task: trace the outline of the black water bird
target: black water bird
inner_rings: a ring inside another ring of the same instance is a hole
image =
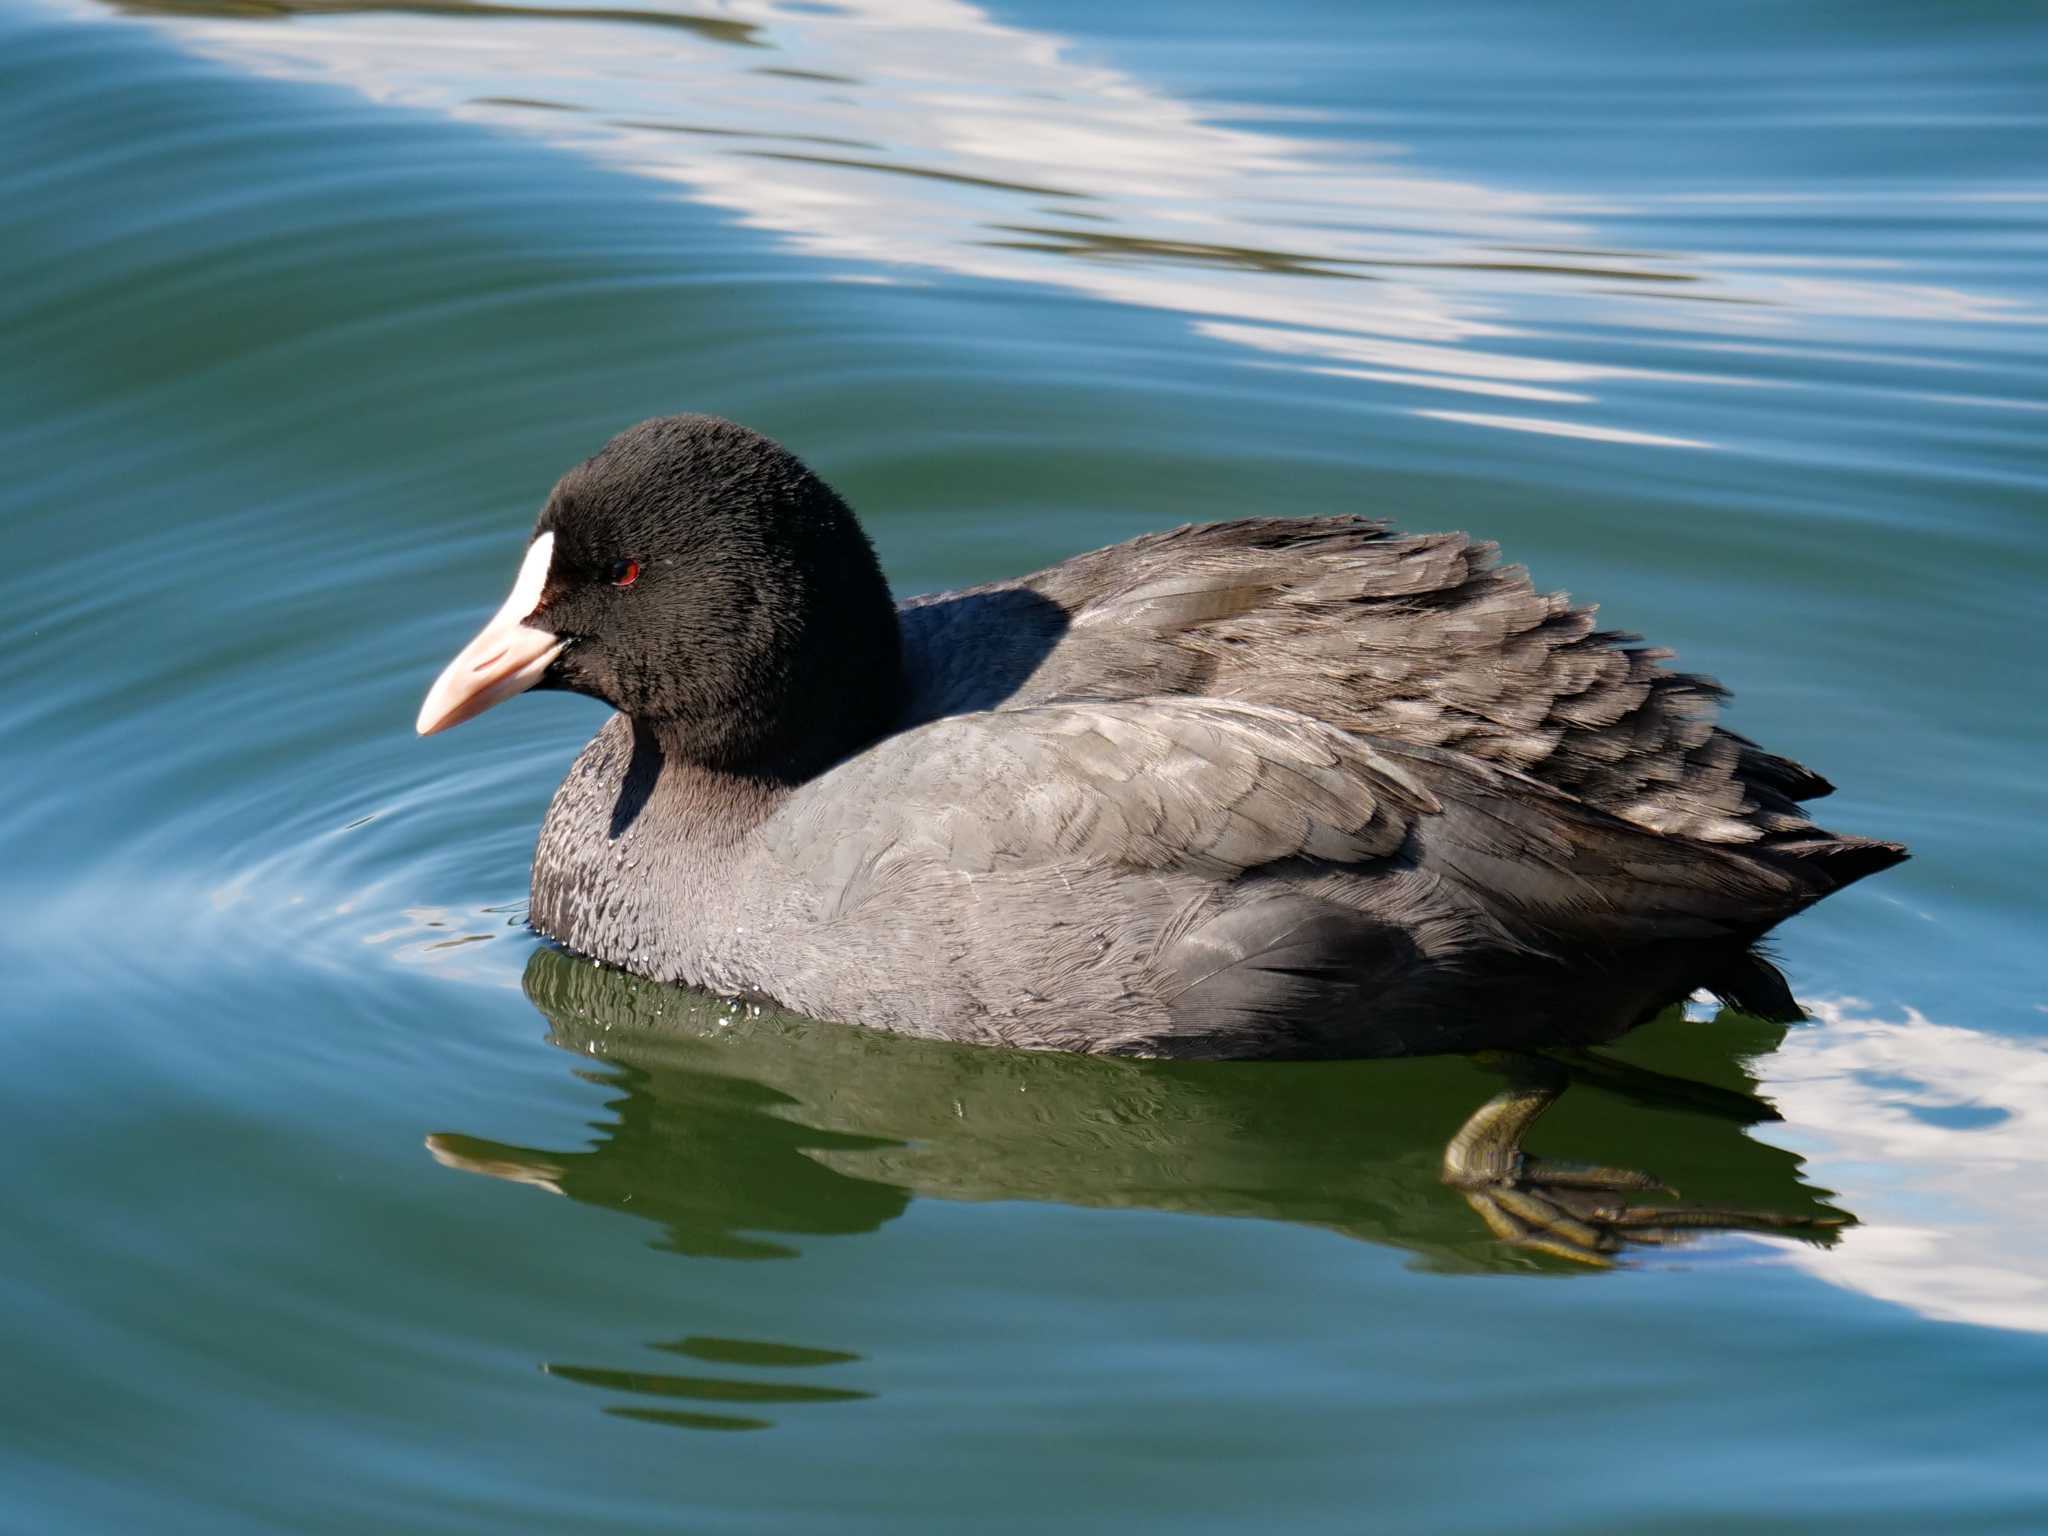
[[[583,751],[549,807],[532,870],[532,924],[574,950],[639,974],[907,1034],[997,1045],[1159,1057],[1359,1057],[1585,1044],[1610,1039],[1702,986],[1766,1016],[1797,1013],[1782,979],[1752,948],[1771,927],[1848,883],[1905,858],[1900,845],[1821,831],[1800,810],[1827,782],[1716,724],[1717,685],[1681,672],[1461,534],[1403,535],[1365,517],[1251,518],[1148,535],[1009,581],[895,603],[851,510],[792,455],[752,430],[705,416],[674,416],[635,426],[562,478],[541,513],[510,599],[432,686],[417,726],[431,734],[532,686],[585,692],[618,710]]]

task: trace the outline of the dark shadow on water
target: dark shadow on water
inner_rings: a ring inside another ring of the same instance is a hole
[[[1163,1063],[1002,1051],[886,1036],[659,986],[543,948],[529,960],[523,986],[550,1026],[549,1041],[585,1060],[578,1073],[617,1092],[596,1144],[579,1150],[528,1149],[450,1133],[428,1138],[433,1155],[446,1166],[537,1185],[654,1224],[658,1246],[681,1255],[738,1260],[793,1260],[810,1239],[874,1232],[920,1197],[962,1201],[1025,1200],[1291,1222],[1410,1252],[1418,1268],[1446,1274],[1596,1274],[1498,1241],[1441,1177],[1446,1143],[1501,1084],[1498,1076],[1465,1058],[1303,1064]],[[1818,1221],[1840,1216],[1801,1175],[1799,1157],[1746,1136],[1744,1125],[1774,1118],[1745,1062],[1777,1047],[1785,1027],[1726,1012],[1710,1024],[1661,1018],[1587,1066],[1530,1138],[1532,1153],[1653,1169],[1689,1201]],[[797,1384],[551,1364],[553,1375],[615,1392],[723,1404],[845,1400],[860,1395],[853,1384],[798,1390]],[[805,1367],[840,1363],[841,1353],[800,1345],[691,1340],[662,1348],[713,1363]],[[760,1413],[703,1412],[664,1405],[619,1410],[652,1421],[695,1427],[756,1428]],[[1797,1235],[1827,1243],[1823,1227]]]
[[[1308,277],[1367,279],[1375,271],[1473,272],[1595,279],[1651,284],[1688,284],[1703,281],[1693,273],[1645,268],[1640,257],[1592,250],[1572,253],[1606,263],[1633,262],[1637,265],[1598,265],[1587,262],[1517,259],[1482,260],[1469,258],[1437,260],[1329,257],[1302,252],[1036,225],[994,224],[990,228],[1022,239],[986,242],[993,246],[1103,261],[1128,261],[1221,268]]]
[[[876,150],[883,147],[872,141],[824,135],[773,133],[727,127],[643,119],[616,118],[611,120],[615,127],[714,139],[804,143],[863,150]]]
[[[882,161],[810,155],[787,152],[753,150],[743,152],[754,158],[876,172],[925,179],[957,185],[1023,193],[1039,197],[1086,199],[1088,194],[1046,186]]]
[[[559,20],[623,23],[686,31],[713,41],[739,46],[765,47],[754,24],[718,17],[630,8],[517,5],[481,0],[109,0],[115,9],[142,15],[252,19],[361,14],[390,14],[489,19]]]

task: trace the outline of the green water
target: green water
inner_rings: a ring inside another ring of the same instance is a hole
[[[0,7],[0,616],[10,666],[0,697],[0,1111],[0,1528],[12,1531],[2037,1531],[2048,1527],[2048,984],[2042,954],[2044,692],[2035,631],[2048,578],[2048,23],[2033,6],[1163,6],[731,3],[688,13],[499,5],[10,0]],[[1443,1140],[1497,1083],[1465,1060],[1302,1067],[1166,1066],[1003,1055],[892,1040],[655,989],[545,951],[521,930],[528,850],[546,796],[603,712],[584,699],[532,696],[428,743],[409,730],[424,685],[501,594],[545,487],[619,426],[671,409],[714,409],[780,436],[847,492],[904,592],[988,578],[1187,519],[1348,509],[1475,532],[1737,689],[1734,725],[1837,779],[1828,824],[1908,841],[1918,857],[1785,929],[1779,951],[1814,1024],[1667,1019],[1626,1043],[1631,1061],[1775,1104],[1777,1122],[1582,1084],[1540,1126],[1538,1150],[1653,1168],[1694,1199],[1857,1218],[1827,1244],[1724,1235],[1599,1274],[1503,1250],[1435,1176]]]

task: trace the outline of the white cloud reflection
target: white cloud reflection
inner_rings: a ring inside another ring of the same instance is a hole
[[[1267,125],[1293,115],[1260,108],[1260,128],[1233,125],[1228,109],[1182,100],[1053,33],[1005,24],[962,0],[851,0],[831,6],[740,0],[632,19],[557,7],[524,22],[508,6],[380,13],[372,0],[281,0],[291,18],[202,15],[208,0],[180,0],[179,32],[248,68],[341,81],[375,98],[515,127],[666,183],[808,253],[850,263],[1056,286],[1114,303],[1187,314],[1204,336],[1310,371],[1440,395],[1446,391],[1575,407],[1569,421],[1419,410],[1444,420],[1614,442],[1701,448],[1703,442],[1601,423],[1599,384],[1677,376],[1591,365],[1558,355],[1578,322],[1699,336],[1804,337],[1836,316],[1978,322],[2031,317],[2004,299],[1873,274],[1885,264],[1845,257],[1817,275],[1794,256],[1647,255],[1603,250],[1602,227],[1624,211],[1599,200],[1434,176],[1405,162],[1400,145],[1298,139]],[[1731,387],[1755,382],[1722,371],[1711,382]]]
[[[1792,1260],[1824,1280],[1900,1304],[1931,1318],[2048,1333],[2048,1044],[1935,1023],[1909,1007],[1897,1021],[1874,1017],[1858,999],[1807,1003],[1818,1024],[1792,1030],[1778,1050],[1752,1065],[1786,1120],[1757,1133],[1808,1158],[1807,1178],[1834,1190],[1861,1221],[1830,1251],[1782,1244]]]
[[[1434,419],[1522,432],[1583,440],[1679,448],[1708,448],[1714,445],[1705,441],[1553,419],[1443,410],[1421,409],[1414,414]]]

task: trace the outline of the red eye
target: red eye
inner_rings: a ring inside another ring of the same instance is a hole
[[[638,562],[630,560],[621,560],[613,563],[609,572],[609,579],[613,585],[623,588],[632,586],[639,576],[641,567]]]

